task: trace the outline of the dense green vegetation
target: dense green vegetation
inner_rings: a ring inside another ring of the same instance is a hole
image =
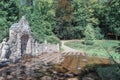
[[[93,65],[88,65],[84,68],[80,74],[79,78],[80,76],[80,80],[84,78],[85,77],[89,77],[90,79],[99,80],[119,80],[120,78],[120,69],[119,71],[120,67],[119,69],[118,65],[114,64],[91,64]]]
[[[120,5],[119,0],[33,0],[1,0],[0,3],[0,42],[4,37],[8,36],[8,29],[12,23],[13,23],[17,21],[21,18],[22,15],[26,15],[26,16],[28,19],[31,26],[34,37],[40,42],[42,42],[46,39],[48,39],[48,36],[52,36],[55,37],[55,35],[61,39],[80,39],[85,37],[84,33],[86,29],[88,24],[90,24],[93,26],[91,27],[94,31],[94,32],[90,34],[94,34],[96,39],[106,38],[109,39],[109,38],[116,39],[114,38],[118,39],[120,36],[120,18],[119,20],[120,14]]]
[[[55,27],[56,27],[58,31],[59,32],[55,34],[57,34],[59,38],[63,39],[67,39],[82,38],[84,37],[84,31],[87,25],[87,24],[91,23],[93,25],[93,29],[95,30],[97,34],[96,35],[97,39],[100,39],[102,35],[103,36],[106,38],[110,37],[111,36],[116,36],[116,38],[117,40],[119,35],[120,36],[119,30],[120,30],[119,23],[120,25],[120,20],[118,18],[120,14],[120,5],[119,0],[68,0],[58,0],[59,2],[58,1],[56,12],[59,14],[56,14],[56,16],[58,20],[56,22],[59,20]],[[71,6],[70,4],[71,2]],[[60,5],[61,3],[61,7]],[[56,32],[55,30],[54,32]],[[58,27],[59,26],[61,27]]]
[[[24,12],[26,12],[26,15],[30,23],[31,29],[33,33],[34,38],[40,42],[44,42],[42,41],[46,40],[51,43],[60,43],[59,39],[56,37],[55,36],[53,32],[52,31],[52,27],[54,24],[53,15],[54,17],[54,12],[52,8],[50,7],[53,7],[53,2],[50,1],[52,0],[36,0],[34,3],[33,7],[32,5],[32,10],[28,9]],[[30,8],[29,6],[28,8]]]
[[[118,60],[119,62],[120,58],[120,53],[119,55],[120,52],[116,52],[116,48],[115,47],[120,45],[118,45],[120,42],[119,41],[109,40],[95,40],[93,45],[89,44],[91,45],[87,44],[84,44],[84,41],[77,41],[69,42],[65,43],[66,45],[72,48],[83,51],[88,55],[91,56],[96,56],[100,57],[109,58],[110,56],[111,55],[113,59]]]
[[[3,38],[8,37],[8,32],[9,28],[13,23],[18,22],[18,21],[21,17],[21,16],[25,15],[30,24],[33,36],[36,40],[40,42],[44,42],[46,40],[51,43],[60,43],[60,39],[83,39],[83,40],[75,42],[70,42],[66,43],[66,45],[79,50],[86,52],[87,55],[92,56],[97,56],[112,59],[111,61],[120,62],[120,42],[118,41],[120,38],[120,0],[0,0],[0,42],[1,42]],[[102,80],[120,80],[119,74],[120,72],[120,67],[119,67],[115,65],[115,67],[108,66],[107,68],[101,67],[98,68],[94,71],[97,71]],[[111,40],[101,40],[104,39],[116,39],[116,41]],[[105,74],[110,73],[110,76]],[[110,72],[108,71],[113,70]]]
[[[11,25],[13,22],[17,21],[19,12],[18,8],[14,0],[1,0],[0,3],[0,42],[1,42],[3,38],[8,36],[8,29]]]

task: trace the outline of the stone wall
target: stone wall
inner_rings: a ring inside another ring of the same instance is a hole
[[[39,44],[38,42],[34,42],[36,43],[33,43],[32,48],[33,46],[32,51],[33,56],[34,55],[38,55],[42,53],[51,53],[51,52],[55,53],[60,51],[59,46],[59,44],[55,44],[45,43]]]
[[[9,58],[12,59],[16,60],[17,59],[21,58],[21,56],[25,54],[34,55],[38,55],[44,53],[59,52],[59,44],[51,44],[46,42],[41,44],[34,40],[32,36],[31,30],[28,22],[25,17],[26,16],[23,16],[18,23],[14,23],[10,28],[9,31],[9,41],[8,39],[7,43],[9,46],[9,51],[10,55]],[[2,48],[0,46],[0,51],[1,51]],[[0,52],[0,53],[1,56],[2,52]]]

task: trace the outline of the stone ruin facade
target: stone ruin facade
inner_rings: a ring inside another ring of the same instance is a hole
[[[9,32],[9,38],[7,42],[5,39],[4,39],[2,43],[0,45],[0,56],[3,55],[0,60],[5,59],[10,59],[14,60],[19,59],[25,54],[32,55],[39,55],[45,52],[49,53],[52,52],[59,52],[59,44],[50,44],[45,41],[46,42],[41,44],[39,43],[33,39],[30,27],[28,22],[25,17],[26,16],[23,16],[18,23],[15,23],[10,27]],[[3,48],[3,46],[5,47],[7,48]],[[7,45],[4,45],[5,44]]]

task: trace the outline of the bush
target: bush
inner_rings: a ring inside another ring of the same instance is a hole
[[[84,32],[85,39],[88,40],[95,40],[95,31],[93,26],[90,22],[89,25],[88,23]]]
[[[93,26],[90,22],[89,25],[88,23],[84,32],[85,39],[84,43],[87,45],[88,43],[88,45],[92,45],[93,44],[95,39],[96,39],[95,36],[95,31]]]
[[[60,44],[61,45],[60,39],[54,36],[48,36],[46,40],[47,40],[48,43],[56,44]]]
[[[98,39],[103,39],[104,35],[101,34],[101,29],[98,27],[96,27],[95,30],[95,38]]]
[[[115,52],[119,53],[120,55],[120,42],[118,45],[113,47],[114,49],[115,47]]]
[[[93,78],[93,80],[120,80],[120,68],[118,66],[120,65],[116,64],[90,64],[86,66],[81,70],[80,74],[79,78],[80,76],[80,80],[83,80],[81,79],[87,76],[89,75],[87,74],[92,74],[93,73],[97,75],[93,75],[95,76],[91,78]],[[98,77],[98,79],[96,79],[94,78]]]
[[[94,43],[94,41],[90,40],[86,40],[82,42],[82,44],[89,45],[93,45]]]
[[[97,72],[102,79],[103,80],[120,80],[120,70],[116,65],[112,65],[114,66],[102,67],[98,68],[97,71]]]

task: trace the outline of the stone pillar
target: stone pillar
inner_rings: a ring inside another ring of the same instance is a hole
[[[37,51],[36,47],[36,43],[34,39],[32,39],[31,46],[32,51],[32,55],[36,55],[36,49]]]
[[[39,54],[37,55],[42,54],[43,50],[42,52],[42,44],[38,44],[38,48]]]
[[[39,52],[38,49],[39,45],[38,47],[38,42],[35,42],[35,54],[36,56]]]
[[[2,44],[0,42],[0,55],[1,57],[2,48]]]
[[[20,59],[22,54],[21,51],[21,37],[19,33],[17,36],[17,52],[16,57],[17,55],[19,59],[20,56]]]
[[[44,52],[44,44],[41,44],[41,51],[43,55]]]
[[[57,52],[61,51],[60,50],[60,47],[58,43],[57,45]]]
[[[27,43],[26,50],[26,54],[32,54],[32,49],[33,51],[32,46],[32,40],[30,36],[29,39]]]

